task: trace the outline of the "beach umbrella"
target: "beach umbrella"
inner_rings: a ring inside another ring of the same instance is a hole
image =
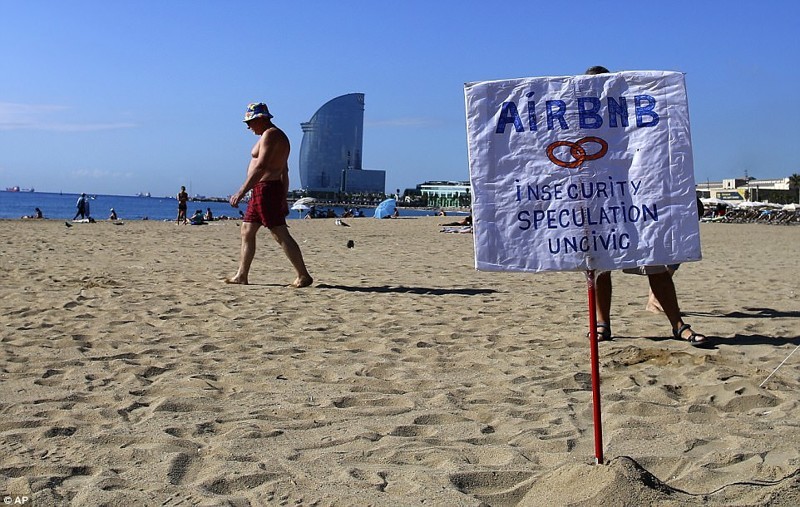
[[[396,206],[396,200],[392,198],[382,201],[376,208],[374,214],[374,218],[378,218],[381,219],[392,215]]]
[[[726,206],[731,204],[730,202],[717,198],[700,198],[701,202],[705,205],[711,204],[714,205],[720,204],[722,205],[726,205]]]
[[[304,197],[299,199],[294,203],[295,205],[299,204],[306,205],[311,204],[316,202],[316,199],[312,197]]]
[[[753,208],[762,207],[766,206],[766,204],[762,202],[754,201],[744,201],[737,204],[737,207],[742,208]]]
[[[310,207],[304,204],[296,202],[296,203],[292,205],[291,209],[294,210],[298,211],[299,215],[302,215],[302,212],[310,209]]]

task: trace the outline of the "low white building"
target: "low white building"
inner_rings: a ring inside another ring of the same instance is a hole
[[[699,197],[704,198],[715,198],[733,202],[749,201],[772,202],[785,203],[798,201],[798,189],[791,189],[790,177],[779,179],[769,179],[739,178],[725,179],[720,182],[705,182],[696,184],[696,190]]]
[[[466,207],[470,205],[471,201],[471,189],[469,181],[428,181],[421,184],[417,185],[417,189],[428,206],[441,207]]]

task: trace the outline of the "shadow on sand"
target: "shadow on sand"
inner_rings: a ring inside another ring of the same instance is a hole
[[[721,346],[733,346],[766,345],[778,346],[789,345],[800,345],[800,336],[792,337],[774,337],[762,335],[745,335],[737,334],[732,337],[719,337],[709,334],[709,343],[695,348],[708,349],[717,349]],[[646,340],[656,342],[674,341],[675,342],[686,342],[687,348],[692,346],[684,340],[680,340],[673,337],[659,336],[644,336],[640,337],[624,336],[614,336],[614,340]]]
[[[706,312],[692,312],[690,311],[684,312],[684,315],[691,316],[713,317],[732,318],[800,318],[800,311],[780,311],[768,308],[744,308],[744,311],[736,311],[728,313]]]
[[[350,292],[377,293],[406,293],[424,295],[460,295],[471,296],[489,294],[499,292],[493,289],[451,288],[408,287],[402,286],[346,286],[340,285],[318,284],[315,288],[340,290]]]

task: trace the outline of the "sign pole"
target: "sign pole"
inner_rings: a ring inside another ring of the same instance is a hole
[[[591,371],[593,403],[593,421],[596,464],[600,464],[604,463],[603,452],[602,427],[601,414],[600,391],[599,360],[597,328],[595,274],[595,270],[586,270],[588,293],[589,315],[589,330],[591,355]]]

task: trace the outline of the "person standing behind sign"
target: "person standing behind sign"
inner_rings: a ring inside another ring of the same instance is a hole
[[[225,279],[225,283],[248,284],[248,274],[256,249],[256,233],[261,226],[267,227],[275,240],[280,245],[296,271],[297,276],[291,286],[299,288],[311,285],[313,280],[307,269],[299,246],[289,233],[285,218],[289,211],[286,199],[289,186],[288,173],[288,159],[290,151],[290,144],[287,135],[270,121],[272,117],[265,103],[250,103],[247,108],[244,120],[247,126],[259,139],[251,151],[251,157],[245,180],[240,189],[229,198],[230,205],[236,208],[247,193],[252,189],[252,196],[248,204],[241,228],[241,244],[240,263],[237,273],[231,278]]]
[[[648,301],[645,309],[653,313],[663,313],[664,311],[651,289],[648,295]],[[704,215],[704,205],[698,196],[696,202],[698,213],[698,220],[702,219]],[[674,264],[672,265],[668,265],[668,271],[672,277],[681,264]]]
[[[675,288],[669,266],[663,265],[653,265],[623,270],[624,272],[638,274],[647,276],[652,293],[659,302],[671,325],[673,336],[677,339],[688,341],[692,346],[706,346],[709,342],[707,337],[692,330],[690,325],[685,323],[682,319]],[[602,341],[612,339],[610,314],[612,294],[611,271],[603,271],[597,275],[595,283],[596,296],[597,328],[598,340]],[[592,66],[585,73],[589,75],[596,75],[611,72],[603,66]]]

